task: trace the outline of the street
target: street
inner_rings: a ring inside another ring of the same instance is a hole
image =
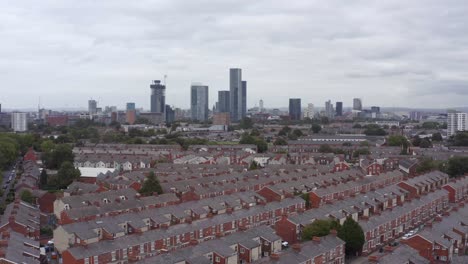
[[[17,168],[18,162],[19,164],[20,159],[19,159],[11,166],[10,166],[9,170],[3,171],[3,177],[2,182],[0,186],[4,192],[2,197],[0,197],[0,204],[3,203],[4,203],[10,188],[12,187],[16,178]],[[5,185],[7,185],[7,188],[4,188]],[[11,180],[9,181],[10,176],[11,176]]]

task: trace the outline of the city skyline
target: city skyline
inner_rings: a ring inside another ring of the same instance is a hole
[[[384,107],[426,107],[445,108],[466,106],[467,86],[468,81],[465,71],[468,62],[462,59],[466,53],[466,34],[468,6],[465,1],[426,1],[422,6],[420,1],[397,1],[390,4],[370,1],[355,3],[297,1],[293,3],[235,2],[211,3],[209,8],[204,7],[203,2],[193,1],[189,4],[175,1],[139,5],[131,2],[103,2],[98,4],[76,3],[73,7],[44,1],[39,5],[16,1],[1,4],[2,35],[0,73],[2,84],[0,99],[6,109],[27,108],[38,105],[39,97],[44,108],[85,107],[87,99],[94,98],[102,105],[116,105],[122,108],[129,100],[148,110],[147,89],[148,81],[166,76],[168,104],[183,108],[189,108],[187,88],[193,80],[202,80],[211,87],[209,102],[216,102],[217,91],[229,89],[229,77],[224,73],[231,67],[242,68],[249,87],[247,106],[252,108],[260,98],[265,101],[265,107],[287,107],[287,98],[296,97],[319,106],[328,99],[350,105],[348,98],[357,97]],[[160,15],[154,19],[155,11]]]

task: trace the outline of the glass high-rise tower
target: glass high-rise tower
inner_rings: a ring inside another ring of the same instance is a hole
[[[238,68],[231,68],[230,71],[230,110],[231,120],[235,122],[240,120],[245,117],[247,110],[246,104],[247,94],[247,82],[242,80],[242,70]]]
[[[155,80],[154,79],[153,84],[150,85],[151,93],[151,100],[150,105],[151,105],[150,109],[152,113],[159,113],[164,114],[165,112],[165,105],[166,107],[165,100],[165,92],[166,88],[165,85],[161,84],[161,80]]]
[[[209,110],[208,103],[208,86],[200,84],[192,84],[191,87],[191,116],[192,120],[205,121],[209,120],[208,119],[208,114]]]

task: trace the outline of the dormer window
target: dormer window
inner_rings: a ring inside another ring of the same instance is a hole
[[[65,204],[64,206],[64,210],[70,210],[70,208],[69,204]]]
[[[106,197],[105,199],[104,197],[103,202],[106,204],[110,203],[110,202]]]
[[[126,200],[126,197],[122,195],[123,196],[120,196],[121,201],[122,200]]]

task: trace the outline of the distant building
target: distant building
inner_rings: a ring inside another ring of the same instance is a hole
[[[140,113],[139,116],[140,117],[148,120],[150,124],[157,125],[164,124],[165,120],[165,114],[163,113],[159,113],[148,112],[144,113]]]
[[[68,124],[68,115],[47,115],[45,118],[46,124],[50,126],[67,126]]]
[[[358,98],[354,98],[353,101],[353,110],[358,111],[362,111],[362,99]]]
[[[175,120],[175,112],[172,108],[171,106],[167,105],[166,106],[166,123],[168,124],[172,124]]]
[[[336,116],[342,116],[343,114],[343,102],[336,102],[335,113],[336,111]]]
[[[13,114],[12,112],[11,125],[13,131],[18,132],[23,132],[27,131],[27,113],[14,112]]]
[[[373,113],[380,114],[380,107],[376,106],[372,106],[371,108],[371,112]]]
[[[135,123],[136,119],[136,110],[132,109],[134,110],[127,110],[126,113],[126,123],[131,124],[129,125],[133,125]]]
[[[260,112],[264,112],[265,108],[264,110],[264,101],[261,99],[260,98],[259,104]]]
[[[463,113],[455,111],[448,111],[447,116],[447,136],[449,137],[456,134],[459,131],[467,131],[468,129],[468,113]]]
[[[310,103],[309,103],[305,112],[304,117],[307,117],[312,119],[313,118],[315,113],[314,110],[314,104]]]
[[[131,102],[128,102],[126,105],[126,123],[130,124],[131,125],[135,123],[137,114],[136,115],[136,110],[135,103]]]
[[[329,118],[329,119],[333,119],[333,118],[335,115],[333,105],[330,100],[329,100],[325,102],[325,116]]]
[[[289,116],[291,120],[300,120],[301,118],[301,99],[297,98],[290,98],[289,101]]]
[[[126,104],[126,108],[127,112],[129,110],[136,110],[136,106],[135,103],[131,102],[129,102]]]
[[[151,91],[150,111],[153,113],[158,113],[163,114],[163,117],[165,117],[164,112],[165,114],[165,104],[166,106],[165,99],[165,92],[166,88],[165,85],[161,84],[161,80],[154,80],[152,85],[151,83],[150,87]]]
[[[240,120],[246,116],[247,109],[246,105],[247,91],[247,82],[242,80],[242,70],[238,68],[230,68],[230,106],[231,120],[235,122]]]
[[[90,115],[94,115],[97,114],[97,101],[95,100],[89,100],[88,103],[88,112]]]
[[[7,113],[3,112],[5,113],[0,113],[0,126],[2,126],[8,129],[9,128],[11,127],[11,114],[9,113]]]
[[[43,120],[45,120],[48,115],[51,115],[52,111],[50,110],[49,110],[42,108],[43,109],[39,109],[38,115],[39,113],[38,119]]]
[[[422,118],[422,113],[418,111],[413,111],[409,113],[409,118],[412,120],[416,121],[420,121]]]
[[[213,114],[213,125],[219,125],[228,126],[230,123],[230,113],[226,112],[219,112]]]
[[[192,84],[191,89],[191,119],[194,120],[203,121],[207,121],[208,119],[208,114],[209,110],[208,103],[208,86],[199,84]]]
[[[230,91],[218,91],[218,102],[217,111],[222,113],[226,112],[230,112]]]

